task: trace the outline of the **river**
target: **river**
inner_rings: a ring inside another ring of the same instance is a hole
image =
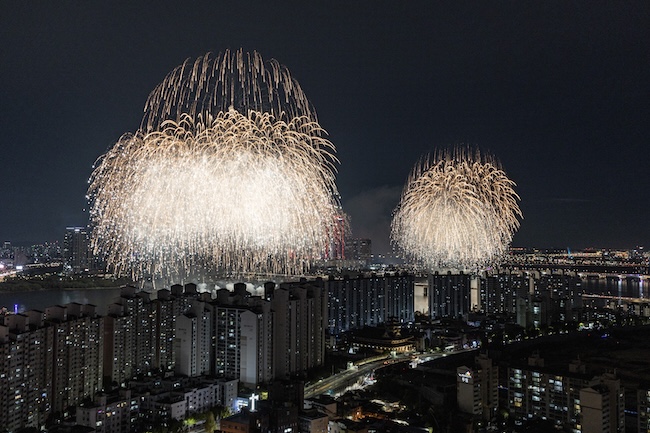
[[[92,304],[97,306],[97,312],[102,315],[105,315],[109,304],[113,303],[120,294],[120,288],[98,288],[96,289],[62,290],[25,291],[9,292],[0,292],[0,307],[5,307],[10,311],[23,312],[29,310],[43,310],[47,307],[54,305],[62,305],[73,302],[84,304]]]

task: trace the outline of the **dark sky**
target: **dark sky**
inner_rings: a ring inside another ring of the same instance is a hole
[[[494,153],[517,186],[524,218],[513,242],[514,246],[627,248],[650,243],[650,2],[542,1],[481,2],[385,1],[205,2],[123,1],[0,1],[0,238],[16,242],[60,240],[65,226],[87,223],[85,193],[93,162],[124,133],[138,129],[146,96],[169,71],[189,57],[231,49],[258,50],[265,59],[275,58],[288,67],[314,105],[341,161],[337,180],[345,210],[351,215],[354,236],[372,238],[376,253],[387,250],[390,216],[409,172],[421,155],[443,145],[471,144]]]

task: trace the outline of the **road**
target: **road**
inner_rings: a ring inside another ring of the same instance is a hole
[[[305,387],[304,397],[309,398],[323,394],[331,394],[336,393],[358,382],[359,379],[373,371],[391,364],[402,362],[411,362],[413,357],[420,359],[425,359],[430,360],[446,355],[442,354],[416,354],[395,358],[383,359],[365,364],[355,368],[342,371]]]

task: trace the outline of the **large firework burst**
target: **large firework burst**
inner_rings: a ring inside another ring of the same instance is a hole
[[[206,268],[232,274],[251,273],[302,273],[328,246],[338,208],[334,147],[325,137],[305,96],[286,68],[273,61],[264,63],[258,53],[225,52],[215,58],[206,56],[179,66],[150,94],[141,127],[135,134],[125,134],[100,160],[90,179],[89,196],[91,203],[92,244],[95,251],[105,256],[110,267],[118,274],[129,273],[135,278],[151,276],[173,279],[204,272]]]
[[[391,237],[394,243],[408,255],[428,268],[441,267],[465,268],[470,269],[483,266],[499,259],[505,252],[519,223],[521,212],[518,206],[519,197],[514,190],[515,183],[510,180],[494,158],[475,151],[459,148],[449,151],[442,151],[424,158],[414,167],[405,186],[400,202],[393,216]]]

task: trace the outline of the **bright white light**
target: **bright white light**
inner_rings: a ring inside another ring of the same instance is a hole
[[[517,203],[519,199],[513,188],[515,184],[508,178],[495,159],[481,154],[462,149],[456,149],[425,158],[413,169],[403,192],[400,203],[394,214],[391,236],[396,245],[418,262],[429,268],[441,267],[472,268],[481,267],[498,260],[506,251],[514,232],[518,228],[521,212]]]
[[[330,243],[338,206],[335,172],[334,146],[327,140],[297,82],[276,62],[264,63],[258,54],[228,53],[214,59],[208,56],[175,69],[150,95],[141,129],[134,134],[125,134],[101,160],[92,175],[88,193],[91,200],[92,244],[96,253],[104,254],[111,268],[118,274],[130,273],[135,278],[150,275],[175,278],[203,268],[236,274],[249,272],[295,274],[304,272]]]

